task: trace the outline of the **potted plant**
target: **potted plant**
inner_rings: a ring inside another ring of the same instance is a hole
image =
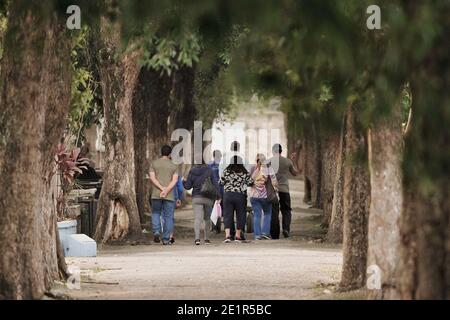
[[[56,204],[56,208],[58,224],[58,229],[63,247],[65,248],[64,243],[66,236],[72,234],[76,234],[77,218],[80,214],[80,206],[78,205],[72,206],[68,204],[67,197],[68,195],[75,185],[75,179],[78,174],[81,174],[83,169],[87,169],[86,165],[90,162],[85,158],[79,158],[80,150],[78,147],[68,151],[66,146],[62,144],[59,144],[55,156],[55,166],[59,179]]]

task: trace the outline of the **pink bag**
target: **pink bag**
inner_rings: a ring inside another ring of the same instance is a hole
[[[216,225],[218,220],[222,215],[222,211],[221,208],[219,200],[218,202],[217,200],[214,204],[211,214],[210,218],[212,222]]]

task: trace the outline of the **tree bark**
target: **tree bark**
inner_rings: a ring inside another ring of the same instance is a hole
[[[305,125],[304,130],[304,140],[303,144],[304,148],[304,164],[305,168],[304,172],[305,188],[305,192],[304,203],[310,203],[313,207],[320,208],[321,206],[320,188],[321,182],[321,174],[320,143],[318,125],[317,119],[313,118],[310,123]]]
[[[333,130],[324,128],[321,133],[322,138],[321,141],[321,183],[320,185],[321,189],[320,193],[322,202],[323,212],[322,227],[328,227],[331,220],[334,195],[334,190],[337,168],[337,164],[336,160],[338,156],[340,137],[338,133],[333,132]]]
[[[102,89],[105,121],[105,160],[106,164],[102,188],[98,204],[96,228],[94,238],[99,242],[103,243],[114,240],[132,239],[141,236],[141,229],[138,210],[136,202],[135,183],[133,127],[132,122],[132,104],[133,94],[138,80],[139,68],[138,62],[140,53],[136,51],[119,54],[120,35],[118,26],[103,19],[101,26],[101,36],[104,44],[100,52],[100,73]]]
[[[405,148],[409,149],[406,153],[403,165],[404,179],[403,178],[404,198],[403,209],[400,221],[401,244],[400,249],[400,264],[398,268],[399,288],[399,294],[402,299],[450,299],[450,238],[449,234],[450,198],[448,177],[441,176],[438,172],[444,173],[448,165],[448,155],[439,156],[438,151],[449,150],[449,144],[450,138],[448,133],[441,132],[441,138],[434,134],[429,135],[432,125],[441,128],[446,125],[442,122],[437,124],[440,120],[436,118],[431,120],[429,115],[422,114],[421,122],[414,118],[411,125],[411,135],[406,140]],[[435,111],[445,117],[444,103],[441,108],[435,107]],[[421,101],[420,97],[416,90],[415,101]],[[415,116],[420,116],[421,112],[415,108]],[[425,166],[434,166],[433,171],[429,170]],[[429,101],[428,97],[423,99]],[[412,163],[416,164],[410,167]]]
[[[336,174],[333,189],[333,196],[332,209],[331,216],[326,238],[328,242],[335,243],[342,243],[343,239],[343,226],[344,204],[344,166],[346,159],[345,155],[346,147],[346,127],[347,115],[344,113],[341,129],[340,139],[338,153],[337,157]]]
[[[171,108],[171,113],[169,123],[169,130],[171,131],[178,128],[183,128],[188,130],[192,130],[194,126],[194,122],[196,119],[197,112],[193,101],[194,95],[194,86],[196,70],[196,66],[192,67],[184,67],[175,73],[174,89],[176,105]]]
[[[365,286],[367,257],[367,226],[369,213],[370,195],[370,188],[369,173],[367,159],[367,142],[365,133],[358,115],[358,109],[355,103],[349,106],[347,122],[346,149],[346,161],[344,167],[344,218],[343,229],[344,233],[343,238],[343,265],[340,288],[344,290],[356,289]]]
[[[51,184],[53,173],[53,154],[59,139],[62,135],[70,103],[71,81],[70,53],[71,47],[70,37],[65,31],[65,24],[59,18],[57,12],[41,1],[13,1],[10,6],[8,26],[4,46],[5,50],[2,61],[0,107],[0,171],[1,175],[0,192],[0,299],[38,299],[51,287],[53,280],[58,278],[58,264],[65,269],[65,261],[61,258],[58,263],[58,237],[56,226],[56,214],[52,199]]]
[[[369,160],[371,195],[368,236],[368,266],[375,265],[380,269],[381,287],[369,290],[369,296],[374,299],[398,299],[397,282],[397,269],[399,262],[400,235],[398,221],[400,217],[403,203],[401,163],[403,149],[402,118],[400,103],[392,108],[391,114],[378,120],[369,131]]]
[[[398,272],[400,281],[399,288],[399,293],[403,299],[450,299],[450,191],[449,187],[450,135],[448,128],[450,117],[448,110],[450,99],[448,92],[448,81],[441,74],[448,74],[449,57],[445,50],[448,46],[447,38],[444,33],[441,38],[436,39],[432,54],[411,81],[411,89],[413,96],[413,113],[410,130],[405,140],[405,153],[402,165],[403,175],[404,200],[400,226],[401,240],[401,259]]]
[[[148,74],[147,70],[143,69],[139,72],[138,83],[133,100],[132,108],[133,118],[134,140],[135,179],[136,198],[139,215],[142,224],[144,221],[146,212],[150,212],[149,199],[149,192],[150,188],[149,181],[146,177],[149,171],[150,161],[148,151],[148,132],[150,128],[150,107],[149,102],[144,99],[146,90],[148,90],[146,84],[148,80]]]

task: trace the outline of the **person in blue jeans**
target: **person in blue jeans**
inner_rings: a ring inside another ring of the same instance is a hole
[[[256,160],[256,165],[250,169],[250,173],[254,183],[251,187],[249,194],[253,212],[254,236],[256,240],[266,240],[271,239],[270,235],[272,208],[272,203],[268,200],[266,184],[269,179],[276,190],[278,184],[274,170],[269,166],[264,155],[262,154],[258,154]]]
[[[178,178],[178,181],[176,185],[173,189],[173,193],[175,202],[175,205],[177,209],[181,207],[184,200],[184,195],[183,191],[184,189],[182,179],[180,175]],[[173,244],[175,241],[174,237],[174,233],[173,230],[171,234],[169,240],[170,244]],[[175,223],[175,219],[173,219],[173,223]]]
[[[150,168],[150,179],[153,185],[151,198],[152,208],[152,229],[154,237],[154,242],[158,243],[161,242],[161,233],[163,245],[171,244],[170,237],[173,231],[173,219],[175,207],[175,200],[173,190],[178,181],[178,167],[171,161],[170,156],[172,149],[169,145],[164,145],[161,149],[161,158],[152,161]]]

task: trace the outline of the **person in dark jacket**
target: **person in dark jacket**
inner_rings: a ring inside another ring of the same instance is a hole
[[[196,165],[189,171],[188,176],[183,182],[184,188],[188,190],[192,188],[192,203],[194,214],[195,245],[200,245],[200,232],[202,221],[204,219],[204,238],[205,244],[210,244],[209,236],[209,232],[211,228],[211,222],[210,217],[215,199],[209,198],[202,194],[202,186],[206,179],[210,178],[212,183],[216,188],[216,194],[219,194],[217,179],[213,173],[212,169],[205,164]]]

